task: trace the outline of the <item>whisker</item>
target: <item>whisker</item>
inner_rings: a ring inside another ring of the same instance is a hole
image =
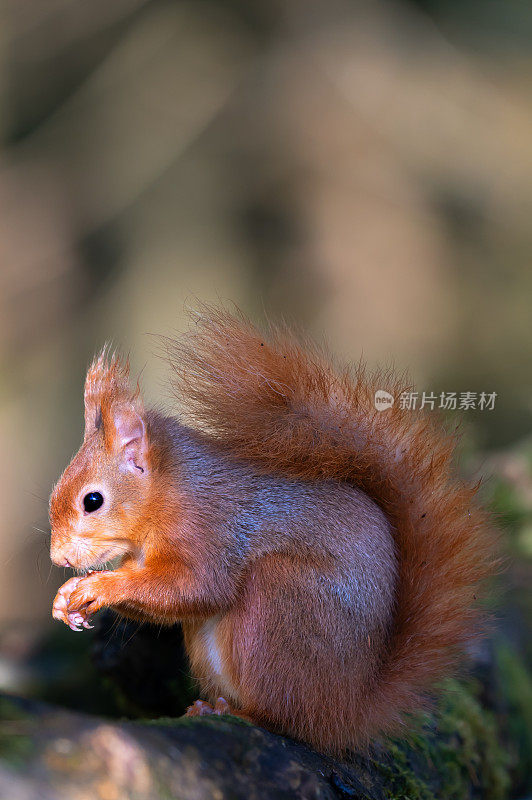
[[[122,619],[119,614],[118,615],[115,611],[115,614],[112,625],[111,625],[109,633],[109,637],[107,641],[107,645],[108,644],[114,636],[116,631],[121,623]]]
[[[24,493],[29,495],[42,502],[48,505],[49,499],[41,496],[38,494],[30,490],[24,489]]]
[[[51,576],[53,568],[53,564],[49,558],[49,554],[48,549],[45,542],[41,542],[41,547],[38,552],[36,561],[37,565],[38,574],[41,581],[45,585],[49,583]],[[48,565],[48,572],[47,576],[43,580],[42,567],[42,560],[44,556]]]
[[[34,530],[34,531],[45,535],[49,535],[50,533],[50,529],[46,530],[41,528],[37,526],[31,526],[32,530]]]
[[[140,623],[135,629],[131,635],[123,645],[124,650],[127,646],[137,634],[140,629],[141,625]]]

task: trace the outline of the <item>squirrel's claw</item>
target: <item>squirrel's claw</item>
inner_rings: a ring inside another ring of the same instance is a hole
[[[81,632],[83,628],[79,626],[86,627],[87,620],[79,613],[67,613],[67,623],[71,630]]]
[[[71,630],[79,632],[84,628],[91,627],[88,619],[83,613],[77,612],[68,612],[68,604],[72,593],[76,588],[83,577],[77,576],[68,581],[60,587],[53,602],[52,613],[52,617],[57,620],[65,623]]]
[[[217,715],[234,714],[233,710],[227,701],[222,697],[218,697],[214,706],[202,700],[197,700],[190,706],[186,710],[185,716],[194,716]]]

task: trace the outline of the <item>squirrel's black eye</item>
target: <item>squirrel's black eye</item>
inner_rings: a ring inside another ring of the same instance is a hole
[[[91,492],[86,494],[83,500],[84,510],[89,513],[94,511],[101,507],[104,500],[103,495],[99,492]]]

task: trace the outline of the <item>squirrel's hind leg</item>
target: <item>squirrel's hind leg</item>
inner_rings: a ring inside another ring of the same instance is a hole
[[[251,721],[250,717],[244,713],[234,708],[222,697],[218,697],[214,706],[202,700],[197,700],[190,706],[186,710],[185,716],[190,717],[212,715],[230,715],[239,717],[248,721]]]
[[[291,554],[271,554],[255,562],[238,603],[227,616],[226,624],[230,627],[236,689],[243,708],[259,726],[303,740],[320,749],[338,751],[349,745],[355,737],[353,722],[363,686],[371,669],[367,631],[360,632],[364,625],[355,603],[347,590],[345,598],[332,591],[322,579],[326,572],[320,566]]]

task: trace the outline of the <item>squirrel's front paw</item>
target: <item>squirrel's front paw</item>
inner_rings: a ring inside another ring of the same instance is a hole
[[[53,618],[57,620],[62,621],[74,631],[78,631],[82,630],[81,625],[86,628],[93,627],[89,624],[88,617],[81,613],[77,612],[72,612],[68,610],[68,604],[72,593],[83,579],[82,575],[70,579],[60,587],[53,602],[52,611]]]
[[[66,603],[66,611],[69,619],[73,620],[76,626],[82,625],[86,628],[93,627],[88,623],[92,615],[102,608],[111,604],[113,600],[109,592],[109,578],[114,574],[110,571],[99,571],[90,574],[82,578],[71,591]]]
[[[91,616],[103,607],[111,604],[115,598],[111,596],[109,578],[114,573],[105,571],[91,573],[86,576],[73,577],[60,588],[53,603],[52,614],[54,618],[62,621],[75,631],[93,627],[89,622]]]

